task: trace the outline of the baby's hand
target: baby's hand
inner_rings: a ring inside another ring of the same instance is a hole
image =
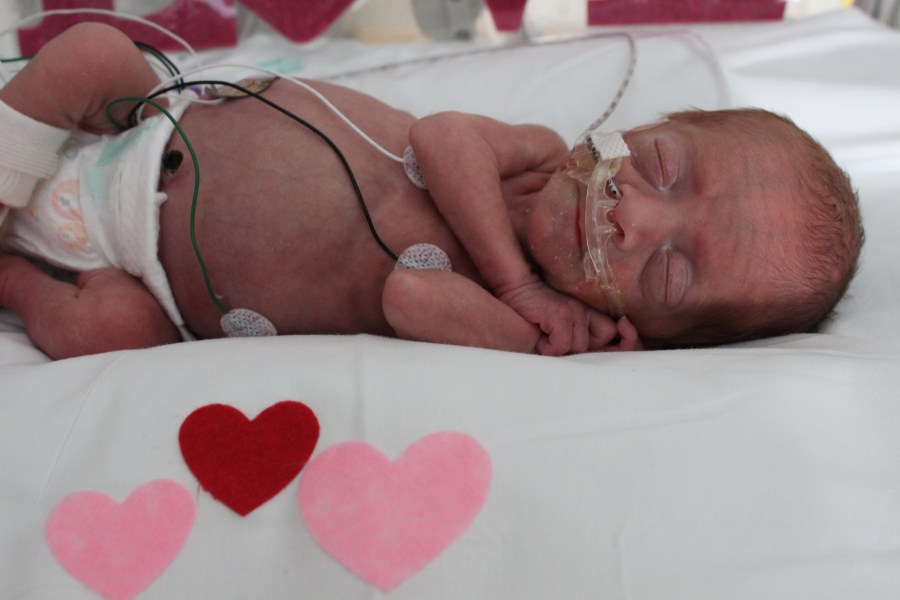
[[[603,351],[634,351],[643,350],[644,346],[634,325],[629,321],[627,317],[621,317],[615,324],[615,332],[618,337],[617,343],[609,344],[597,349]]]
[[[624,339],[615,322],[608,316],[594,310],[579,300],[558,292],[539,282],[533,282],[501,294],[499,298],[529,322],[538,326],[543,333],[537,345],[537,349],[540,354],[557,356],[591,351],[611,349],[608,345],[619,335]]]

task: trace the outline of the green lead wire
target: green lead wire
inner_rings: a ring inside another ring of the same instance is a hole
[[[184,142],[192,161],[195,175],[194,182],[189,225],[192,248],[200,267],[208,295],[219,310],[224,314],[228,313],[228,309],[219,298],[212,286],[206,264],[199,247],[196,236],[196,215],[199,196],[200,178],[199,162],[195,151],[184,131],[171,113],[157,102],[151,99],[142,97],[123,97],[109,103],[105,110],[107,117],[116,127],[123,131],[128,128],[114,119],[111,114],[111,108],[117,104],[131,102],[148,104],[156,109],[170,121],[181,138]]]

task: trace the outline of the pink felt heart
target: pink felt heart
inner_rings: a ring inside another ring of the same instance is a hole
[[[251,421],[240,411],[228,405],[218,404],[207,405],[192,412],[183,423],[179,432],[179,442],[184,460],[201,485],[214,497],[239,514],[245,516],[281,491],[303,468],[316,445],[319,433],[319,424],[313,412],[304,404],[294,401],[282,401],[269,407]]]
[[[465,531],[480,510],[486,498],[491,478],[490,457],[477,441],[468,435],[452,432],[440,432],[425,437],[408,447],[398,459],[392,461],[370,445],[359,442],[347,442],[330,447],[309,463],[299,485],[298,498],[301,514],[314,537],[323,548],[343,565],[367,581],[386,591],[394,588],[434,558]]]
[[[183,547],[194,522],[195,506],[189,493],[178,483],[166,480],[154,480],[138,488],[120,505],[103,493],[90,491],[75,493],[62,500],[51,512],[45,524],[45,535],[51,550],[63,567],[88,588],[109,600],[128,600],[143,590],[163,572]]]

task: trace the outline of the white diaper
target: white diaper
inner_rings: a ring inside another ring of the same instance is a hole
[[[176,304],[163,267],[157,256],[159,229],[159,209],[167,196],[158,190],[162,155],[175,126],[164,115],[157,115],[120,135],[100,136],[78,132],[62,147],[58,171],[50,179],[38,183],[28,207],[11,211],[0,238],[0,247],[39,258],[55,266],[78,272],[107,267],[119,268],[141,279],[185,337],[190,338]],[[186,108],[188,102],[175,102],[169,111],[177,120]]]

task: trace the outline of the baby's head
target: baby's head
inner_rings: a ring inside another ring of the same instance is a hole
[[[819,143],[788,119],[762,110],[744,110],[707,112],[693,111],[670,115],[669,119],[676,123],[713,132],[725,138],[733,137],[734,144],[761,158],[756,176],[768,179],[759,190],[764,196],[770,194],[769,203],[753,204],[750,196],[745,200],[748,222],[757,221],[770,232],[757,237],[759,255],[755,259],[757,268],[748,267],[749,273],[761,273],[761,277],[736,288],[748,290],[745,296],[739,295],[703,306],[693,327],[659,339],[662,345],[673,346],[720,344],[785,334],[815,331],[832,316],[836,305],[845,293],[855,273],[864,237],[857,197],[846,174]],[[743,274],[737,270],[732,277],[740,278]],[[771,204],[783,204],[773,211]],[[763,293],[753,292],[761,286]],[[726,153],[723,164],[729,163]]]
[[[758,109],[712,111],[693,111],[670,114],[665,121],[622,134],[631,152],[613,179],[620,201],[607,215],[616,230],[606,244],[606,257],[627,314],[649,347],[713,345],[789,333],[813,331],[830,316],[854,274],[863,238],[857,199],[846,175],[816,141],[785,118]],[[564,290],[602,309],[612,307],[597,286],[581,283]],[[547,281],[556,287],[551,273]]]

